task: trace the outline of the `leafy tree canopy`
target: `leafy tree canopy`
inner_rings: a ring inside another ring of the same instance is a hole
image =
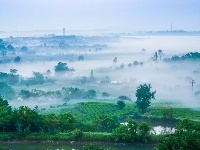
[[[141,85],[137,87],[136,94],[135,94],[137,99],[136,102],[137,107],[139,108],[142,113],[145,113],[146,112],[148,107],[150,106],[151,100],[151,99],[155,99],[155,95],[156,91],[151,91],[151,87],[152,88],[150,84],[146,85],[148,84],[141,84]]]
[[[21,62],[21,57],[20,56],[16,56],[14,59],[14,62],[17,63]]]
[[[4,82],[0,82],[0,95],[1,95],[7,99],[12,99],[15,95],[15,93],[13,89],[11,88],[13,87],[11,87],[5,83]]]
[[[63,72],[72,71],[76,71],[74,69],[70,69],[67,65],[67,63],[64,63],[60,62],[55,66],[55,70],[54,68],[55,72]]]
[[[24,46],[22,46],[21,49],[21,51],[28,51],[28,47]]]
[[[181,121],[176,127],[175,133],[171,135],[166,136],[161,143],[157,146],[156,150],[174,150],[195,150],[200,149],[200,124],[199,122],[195,122],[188,119],[184,119],[186,120]]]
[[[139,124],[135,121],[134,120],[129,118],[127,121],[127,125],[121,125],[115,129],[114,129],[112,133],[112,139],[113,137],[114,141],[123,142],[123,141],[130,142],[137,142],[135,141],[147,142],[149,140],[150,132],[150,128],[148,124],[144,123]]]
[[[5,48],[10,51],[15,51],[15,48],[11,45],[9,45]]]
[[[122,95],[123,96],[119,96],[118,99],[123,100],[130,100],[132,99],[126,96]]]
[[[118,108],[122,110],[125,106],[126,105],[124,101],[123,100],[119,100],[118,102],[117,100],[117,104]]]
[[[78,61],[83,61],[84,60],[84,56],[82,55],[81,54],[78,58]]]

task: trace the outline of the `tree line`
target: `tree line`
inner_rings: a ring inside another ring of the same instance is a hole
[[[0,132],[4,133],[7,132],[13,132],[18,134],[22,134],[41,133],[43,134],[48,133],[64,133],[73,132],[74,135],[76,135],[76,139],[81,139],[83,135],[83,132],[107,132],[112,134],[110,138],[116,141],[132,141],[132,142],[137,139],[142,139],[142,141],[147,141],[148,137],[150,133],[150,128],[147,123],[143,123],[139,124],[132,120],[133,119],[128,119],[128,125],[120,125],[116,120],[112,119],[105,115],[100,116],[95,118],[90,124],[86,124],[77,121],[75,117],[69,113],[64,113],[54,114],[50,113],[45,115],[42,115],[38,113],[37,109],[31,109],[26,106],[21,106],[17,109],[13,109],[8,103],[9,102],[0,97]],[[137,129],[138,133],[134,135],[134,140],[133,138],[133,134]]]

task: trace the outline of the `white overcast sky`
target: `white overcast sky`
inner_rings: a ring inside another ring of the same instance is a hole
[[[36,30],[56,30],[61,29],[64,27],[69,30],[107,29],[129,29],[134,31],[143,30],[170,30],[170,24],[173,23],[174,29],[193,30],[200,30],[200,0],[0,0],[0,31],[13,31]]]

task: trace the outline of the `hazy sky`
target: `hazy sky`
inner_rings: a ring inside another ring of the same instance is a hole
[[[170,30],[170,24],[173,23],[173,29],[194,30],[200,30],[200,0],[0,0],[0,31],[13,31],[36,30],[56,30],[61,29],[64,27],[69,30],[106,29],[125,29],[134,31],[143,30]]]

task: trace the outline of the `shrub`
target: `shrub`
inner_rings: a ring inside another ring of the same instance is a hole
[[[77,129],[76,128],[73,132],[74,139],[77,141],[77,140],[81,140],[83,136],[83,132],[81,130]]]
[[[119,100],[118,102],[117,100],[117,104],[118,108],[122,110],[125,106],[126,105],[124,101],[123,100]]]

